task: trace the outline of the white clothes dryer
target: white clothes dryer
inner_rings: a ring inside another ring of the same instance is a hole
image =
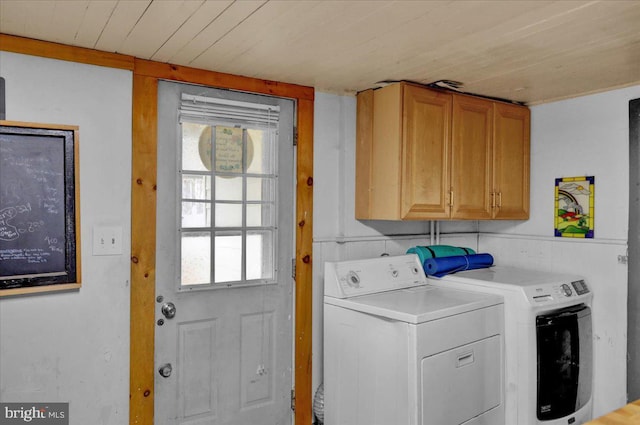
[[[592,379],[593,349],[591,311],[592,294],[584,279],[578,276],[567,275],[508,267],[495,266],[490,268],[460,272],[439,278],[428,278],[429,283],[439,287],[473,290],[479,293],[500,295],[504,297],[506,382],[505,405],[506,423],[510,425],[577,425],[589,421],[592,416]]]
[[[415,255],[325,263],[324,328],[324,424],[333,425],[504,425],[503,394],[503,314],[502,297],[428,285],[421,264]]]

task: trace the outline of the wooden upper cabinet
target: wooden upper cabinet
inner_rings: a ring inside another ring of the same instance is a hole
[[[493,185],[496,198],[493,219],[529,219],[530,182],[530,109],[520,106],[501,103],[496,103],[494,116]]]
[[[432,220],[449,219],[472,220],[499,218],[528,219],[529,109],[520,106],[500,103],[468,95],[457,94],[402,82],[379,89],[358,93],[356,136],[356,219],[403,220]],[[516,117],[527,117],[525,121]]]

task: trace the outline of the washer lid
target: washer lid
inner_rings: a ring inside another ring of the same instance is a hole
[[[592,294],[588,284],[581,276],[562,274],[540,270],[534,270],[500,266],[495,266],[490,268],[465,271],[445,276],[439,279],[428,278],[432,284],[440,285],[455,284],[457,288],[462,286],[467,287],[471,290],[509,295],[516,295],[530,305],[540,307],[560,306],[567,304],[574,304],[591,300]]]
[[[535,286],[543,284],[560,284],[580,279],[578,276],[556,273],[543,270],[524,269],[520,268],[504,266],[494,266],[489,268],[464,271],[442,277],[441,280],[449,280],[479,284],[495,287],[509,287],[518,286],[522,287],[531,286]]]
[[[338,306],[352,310],[379,316],[408,323],[417,324],[503,303],[502,296],[431,286],[433,285],[425,285],[351,298],[342,298],[325,297],[325,303]]]

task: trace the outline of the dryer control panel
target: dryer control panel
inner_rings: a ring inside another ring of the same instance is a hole
[[[325,263],[325,295],[337,298],[346,298],[423,285],[427,283],[425,274],[416,255],[391,256],[368,259]]]

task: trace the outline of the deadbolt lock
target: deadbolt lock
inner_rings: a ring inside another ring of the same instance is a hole
[[[167,363],[163,365],[157,370],[162,377],[167,378],[171,376],[172,370],[172,365],[169,363]]]

